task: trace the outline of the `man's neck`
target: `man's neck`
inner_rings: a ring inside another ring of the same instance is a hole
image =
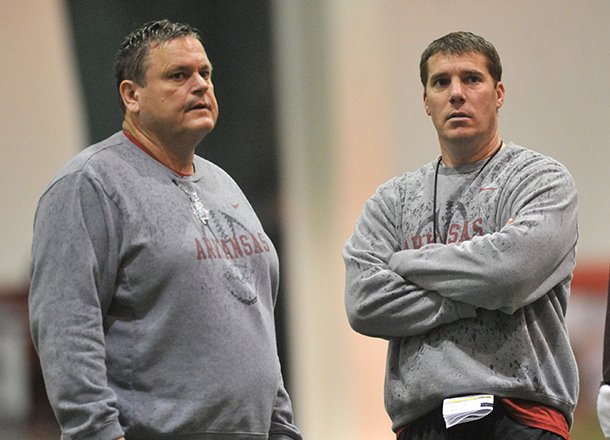
[[[463,142],[455,143],[457,142],[441,144],[441,155],[443,165],[450,167],[455,167],[477,162],[486,159],[496,152],[502,142],[498,133],[492,137],[492,139],[479,145],[474,145],[471,143]]]
[[[137,145],[163,165],[175,172],[181,175],[192,175],[194,171],[193,161],[196,144],[192,146],[177,148],[168,145],[159,138],[145,132],[127,119],[123,123],[123,128]]]

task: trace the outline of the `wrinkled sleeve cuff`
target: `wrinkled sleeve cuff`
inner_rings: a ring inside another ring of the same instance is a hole
[[[63,433],[61,439],[62,440],[102,440],[117,439],[122,437],[125,435],[122,429],[118,420],[113,420],[102,425],[99,429],[92,432],[80,432],[76,434],[70,435]]]

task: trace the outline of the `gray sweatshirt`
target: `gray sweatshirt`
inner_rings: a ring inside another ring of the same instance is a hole
[[[528,400],[559,409],[571,425],[578,392],[578,370],[569,340],[565,320],[577,238],[577,196],[573,179],[565,167],[550,158],[510,143],[483,168],[484,161],[457,168],[439,168],[437,193],[437,244],[432,238],[434,186],[436,161],[387,182],[368,200],[344,249],[346,269],[346,309],[351,326],[360,333],[389,340],[385,388],[385,404],[395,430],[422,416],[436,407],[447,397],[478,393]]]
[[[29,300],[32,337],[40,358],[50,401],[62,428],[63,439],[111,440],[125,434],[128,439],[216,440],[301,439],[300,433],[293,423],[291,404],[283,385],[277,353],[273,314],[278,286],[278,259],[274,248],[242,191],[223,170],[196,155],[194,176],[180,177],[132,144],[121,132],[81,152],[62,170],[40,199],[34,226],[32,280]]]

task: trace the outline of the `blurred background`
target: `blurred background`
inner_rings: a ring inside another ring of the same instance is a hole
[[[119,130],[121,119],[112,66],[116,49],[126,34],[144,22],[160,18],[187,22],[202,30],[205,47],[214,65],[214,80],[221,113],[216,130],[205,139],[197,152],[226,169],[242,187],[280,251],[283,283],[277,314],[280,353],[297,420],[307,439],[363,440],[393,439],[382,395],[386,343],[357,335],[348,328],[343,305],[343,267],[341,249],[365,200],[386,180],[434,159],[439,154],[435,132],[423,109],[418,67],[420,53],[434,39],[454,30],[469,30],[482,35],[495,44],[503,61],[506,98],[500,119],[502,137],[557,158],[571,170],[579,187],[580,237],[576,272],[568,314],[569,326],[580,368],[581,394],[572,433],[574,440],[602,440],[594,412],[597,388],[601,379],[602,340],[610,250],[608,187],[610,150],[610,56],[610,0],[525,0],[169,0],[165,1],[75,0],[0,0],[0,57],[3,67],[0,95],[0,439],[59,439],[59,432],[50,410],[27,326],[27,297],[33,218],[38,197],[62,165],[79,150]]]

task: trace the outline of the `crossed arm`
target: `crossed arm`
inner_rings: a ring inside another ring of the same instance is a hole
[[[367,202],[353,234],[345,246],[343,254],[346,267],[345,303],[350,324],[357,332],[370,336],[385,338],[412,336],[425,333],[435,327],[463,318],[476,316],[475,308],[465,303],[444,297],[433,291],[427,290],[405,279],[389,266],[390,259],[400,249],[397,227],[390,219],[394,218],[392,206],[387,203],[379,193]]]
[[[401,250],[396,202],[380,191],[366,203],[352,236],[345,246],[346,280],[345,300],[349,321],[355,330],[366,335],[385,338],[414,336],[456,320],[476,316],[476,308],[496,310],[509,314],[534,301],[571,276],[577,235],[576,191],[570,176],[561,166],[542,168],[523,177],[505,203],[507,209],[498,211],[498,230],[461,243],[449,244],[431,244],[418,249]]]

